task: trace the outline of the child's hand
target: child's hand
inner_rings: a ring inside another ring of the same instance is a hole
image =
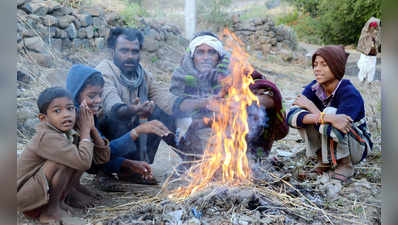
[[[325,120],[330,121],[331,125],[345,134],[349,132],[352,126],[352,123],[353,121],[350,116],[344,115],[346,114],[341,114],[331,115],[327,114],[325,118]]]
[[[89,108],[84,100],[81,104],[79,108],[79,115],[78,126],[79,128],[82,132],[89,131],[94,128],[94,119],[92,111]]]

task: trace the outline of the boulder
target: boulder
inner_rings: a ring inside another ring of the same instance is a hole
[[[29,1],[27,0],[17,0],[17,8],[19,8],[24,4]]]
[[[85,28],[83,27],[79,29],[77,33],[77,37],[83,39],[87,37],[87,33]]]
[[[79,13],[83,14],[87,14],[92,16],[95,17],[100,17],[104,15],[104,13],[103,9],[95,7],[84,7],[79,10]]]
[[[54,38],[50,40],[50,47],[60,52],[62,51],[62,39]]]
[[[107,24],[111,26],[116,26],[120,25],[121,19],[120,15],[114,12],[110,13],[109,13],[105,15],[105,19]]]
[[[48,7],[42,2],[31,2],[29,3],[24,4],[26,5],[30,5],[31,11],[31,13],[37,15],[41,16],[45,16],[46,15],[48,11]]]
[[[65,39],[69,36],[68,35],[66,31],[59,28],[56,28],[56,32],[54,37],[57,38],[61,39]]]
[[[43,25],[44,24],[46,26],[50,26],[57,25],[58,23],[58,19],[56,17],[49,15],[45,15],[47,16],[44,16],[40,18]]]
[[[61,8],[54,9],[51,14],[54,16],[59,17],[67,15],[71,15],[73,13],[72,9],[65,7],[59,7]]]
[[[73,46],[72,41],[70,39],[66,38],[67,39],[62,39],[62,50],[69,49],[71,49]]]
[[[145,35],[144,39],[143,48],[142,46],[143,51],[151,52],[155,52],[160,47],[159,43],[156,39],[156,38],[158,34],[159,33],[152,29],[147,33],[149,34]]]
[[[66,16],[59,17],[58,20],[58,27],[59,27],[63,29],[67,28],[75,19],[73,16],[69,15],[64,15]]]
[[[48,12],[46,13],[50,14],[54,12],[56,10],[60,10],[62,7],[58,2],[54,1],[44,1],[46,2],[42,2],[47,6],[48,10]]]
[[[36,53],[34,52],[30,52],[29,54],[35,61],[35,62],[41,66],[50,68],[53,64],[53,61],[51,56],[47,54]]]
[[[87,30],[86,31],[86,35],[88,39],[90,39],[94,37],[94,28],[91,26],[89,26],[83,29]]]
[[[69,39],[73,39],[77,37],[77,30],[74,24],[72,22],[65,30],[69,38]]]
[[[47,51],[44,44],[43,40],[39,37],[37,36],[33,37],[27,38],[24,38],[24,45],[26,48],[35,52],[43,53]]]
[[[105,39],[103,38],[95,38],[95,46],[100,49],[103,49],[105,46]]]
[[[77,17],[82,27],[85,27],[89,26],[93,24],[93,19],[91,15],[85,14],[77,14]]]

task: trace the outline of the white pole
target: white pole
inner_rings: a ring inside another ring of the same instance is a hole
[[[194,0],[185,0],[184,14],[185,20],[185,37],[189,40],[191,39],[196,30],[196,1]]]

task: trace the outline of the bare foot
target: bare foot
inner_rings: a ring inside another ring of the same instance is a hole
[[[81,193],[91,197],[97,200],[103,199],[102,198],[103,196],[102,195],[89,190],[84,186],[80,184],[79,184],[75,186],[75,189]]]
[[[70,192],[65,201],[66,203],[67,204],[75,208],[81,208],[79,209],[89,208],[94,206],[94,200],[93,198],[78,191],[74,188],[72,188],[71,192]]]
[[[67,212],[69,216],[70,215],[73,216],[78,214],[77,210],[74,208],[65,203],[65,201],[62,201],[60,204],[60,208]]]
[[[56,223],[61,220],[62,217],[67,216],[67,212],[62,209],[59,207],[50,207],[46,209],[45,209],[40,215],[39,219],[40,223],[50,224],[51,223]]]

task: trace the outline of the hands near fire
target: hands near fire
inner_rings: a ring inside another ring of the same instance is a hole
[[[139,98],[136,98],[134,102],[128,106],[130,110],[139,116],[149,117],[153,112],[153,111],[155,108],[155,103],[152,101],[146,101],[142,103],[139,100]]]
[[[163,123],[157,120],[152,120],[141,124],[135,128],[130,132],[131,137],[135,140],[137,139],[140,134],[148,134],[152,133],[157,135],[161,137],[166,136],[171,132]]]

